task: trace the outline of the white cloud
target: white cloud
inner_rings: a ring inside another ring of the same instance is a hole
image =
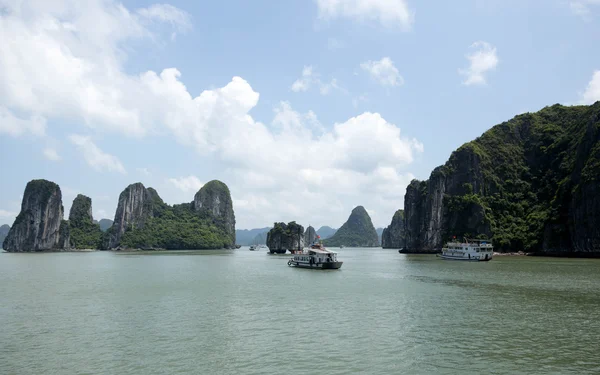
[[[588,85],[581,97],[580,104],[592,104],[600,100],[600,70],[596,70],[593,74],[592,78],[588,84]]]
[[[580,16],[586,20],[588,20],[591,18],[589,16],[591,12],[590,8],[594,6],[600,5],[600,0],[571,0],[569,3],[572,12],[577,15]]]
[[[370,60],[360,64],[361,68],[370,74],[370,76],[383,86],[399,86],[403,84],[404,80],[395,66],[392,60],[388,57],[385,57],[378,61],[372,61]]]
[[[291,86],[291,90],[295,92],[302,92],[307,91],[310,87],[313,80],[312,74],[312,70],[313,70],[312,66],[304,66],[301,78],[297,79]]]
[[[0,106],[24,119],[45,118],[50,125],[55,119],[102,130],[105,138],[113,133],[135,136],[148,136],[157,133],[170,135],[178,142],[197,151],[200,161],[209,160],[214,167],[212,175],[200,178],[218,178],[229,184],[235,203],[237,225],[242,228],[281,220],[338,226],[345,220],[353,207],[360,203],[377,215],[373,220],[377,226],[388,223],[395,210],[401,206],[405,187],[412,175],[405,170],[423,149],[422,143],[401,134],[400,128],[376,113],[364,113],[328,126],[322,126],[314,112],[298,113],[286,101],[277,105],[273,120],[267,124],[256,121],[249,112],[258,104],[260,95],[242,77],[234,77],[221,87],[204,91],[195,96],[190,93],[181,79],[181,73],[175,68],[132,74],[125,69],[130,40],[145,38],[150,42],[158,36],[143,11],[130,11],[122,5],[108,0],[88,0],[85,7],[73,0],[8,5],[0,14],[1,40],[10,42],[0,44]],[[125,169],[118,158],[102,151],[88,136],[72,135],[68,138],[79,149],[87,163],[95,169],[125,173]],[[333,90],[342,90],[335,79],[322,81],[311,67],[305,67],[301,78],[307,78],[308,88],[326,93]],[[192,192],[201,186],[196,176],[170,179],[168,184]],[[152,15],[151,21],[171,20]]]
[[[13,136],[20,136],[27,133],[30,133],[35,136],[44,136],[46,127],[46,119],[38,115],[33,114],[27,119],[23,119],[16,116],[8,109],[4,107],[2,107],[0,102],[0,134],[4,133]]]
[[[187,12],[168,4],[154,4],[147,8],[138,9],[137,13],[150,20],[154,20],[159,22],[168,23],[175,29],[181,32],[185,32],[192,28],[191,17]]]
[[[334,89],[346,92],[346,90],[339,86],[336,79],[332,78],[329,82],[324,82],[320,80],[319,75],[315,73],[313,66],[304,66],[301,77],[294,82],[291,86],[291,90],[295,92],[304,92],[308,91],[311,87],[315,86],[319,88],[319,92],[323,95],[327,95]]]
[[[17,212],[7,211],[9,210],[0,209],[0,218],[3,219],[12,219],[14,220],[18,214]]]
[[[196,193],[204,184],[196,176],[190,175],[191,176],[176,178],[168,178],[168,182],[175,186],[178,189],[184,192],[189,192]]]
[[[361,22],[370,21],[378,22],[385,27],[396,28],[400,28],[404,30],[409,30],[414,22],[414,13],[409,8],[406,0],[316,0],[320,18],[325,19],[332,19],[340,17],[344,17],[356,20]]]
[[[467,76],[463,82],[464,85],[482,85],[486,84],[486,79],[485,74],[489,71],[495,69],[499,61],[495,47],[486,42],[479,41],[472,44],[470,47],[474,51],[464,56],[469,60],[469,67],[466,69],[460,69],[459,74]]]
[[[156,36],[146,25],[161,21],[174,25],[179,30],[186,25],[184,13],[171,6],[156,6],[132,12],[119,3],[108,0],[89,0],[84,7],[76,0],[55,0],[31,2],[9,2],[3,5],[0,15],[0,34],[3,41],[0,45],[0,108],[6,108],[14,113],[23,113],[36,120],[36,133],[43,133],[44,118],[67,118],[84,123],[91,128],[102,128],[130,135],[143,135],[157,125],[152,107],[152,98],[147,95],[143,76],[126,74],[123,65],[126,60],[125,42],[135,39],[155,40]],[[12,125],[11,134],[17,132]],[[1,125],[4,131],[7,125]],[[2,116],[7,116],[4,109]]]
[[[98,171],[102,171],[105,170],[111,172],[115,171],[122,174],[126,174],[125,168],[117,157],[104,152],[94,144],[90,137],[73,134],[69,136],[69,140],[75,145],[82,154],[88,165]]]
[[[56,150],[52,148],[45,148],[43,151],[43,156],[44,154],[45,158],[51,161],[60,161],[61,159]]]
[[[136,168],[136,171],[140,174],[146,176],[150,176],[151,174],[151,172],[147,169],[149,168]]]

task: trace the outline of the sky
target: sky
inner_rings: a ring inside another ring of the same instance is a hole
[[[454,149],[520,113],[531,112],[556,103],[568,105],[591,104],[600,99],[600,0],[487,0],[431,1],[404,0],[174,1],[169,2],[93,0],[0,0],[0,224],[11,224],[18,213],[25,185],[32,179],[46,178],[60,185],[67,217],[74,196],[80,193],[92,198],[94,219],[113,218],[120,192],[132,182],[155,188],[168,204],[190,202],[203,184],[216,178],[230,186],[238,229],[265,227],[276,221],[295,221],[306,225],[340,227],[356,205],[364,205],[376,227],[388,226],[395,211],[402,207],[406,186],[413,179],[427,179],[433,168],[444,163]]]

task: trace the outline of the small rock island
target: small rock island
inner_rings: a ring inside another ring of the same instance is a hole
[[[357,206],[352,211],[348,219],[333,236],[323,241],[326,246],[339,247],[337,246],[360,247],[379,247],[379,242],[377,233],[372,223],[371,219],[366,210],[363,206]]]

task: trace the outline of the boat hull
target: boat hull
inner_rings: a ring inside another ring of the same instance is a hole
[[[287,264],[292,267],[312,269],[338,269],[342,267],[343,262],[339,261],[333,262],[327,262],[323,263],[313,264],[302,262],[298,262],[291,260]]]
[[[440,257],[445,260],[449,260],[466,261],[474,262],[485,261],[483,262],[492,260],[492,257],[490,257],[482,259],[474,258],[454,257],[447,256],[441,255]]]

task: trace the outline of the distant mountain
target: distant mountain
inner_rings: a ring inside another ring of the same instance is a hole
[[[382,242],[382,235],[384,228],[376,228],[376,232],[378,236],[378,239],[380,245]]]
[[[2,244],[4,240],[10,229],[10,226],[5,224],[5,225],[0,226],[0,249],[2,246]]]
[[[353,209],[347,221],[333,236],[323,241],[326,246],[338,247],[342,245],[352,247],[379,247],[378,235],[367,212],[363,206],[358,206]]]
[[[252,242],[252,244],[257,244],[259,245],[266,244],[266,241],[267,233],[260,233],[255,236]]]
[[[113,221],[109,219],[102,219],[97,223],[100,225],[100,229],[104,232],[108,230],[113,224]]]
[[[255,239],[258,234],[263,234],[266,241],[266,234],[272,227],[266,227],[264,228],[259,228],[247,230],[247,229],[240,230],[236,230],[236,243],[240,245],[250,245],[255,244]],[[264,243],[266,242],[261,242]]]
[[[320,239],[326,239],[334,235],[337,231],[337,229],[332,228],[328,226],[322,226],[317,230],[317,234],[322,238]]]

